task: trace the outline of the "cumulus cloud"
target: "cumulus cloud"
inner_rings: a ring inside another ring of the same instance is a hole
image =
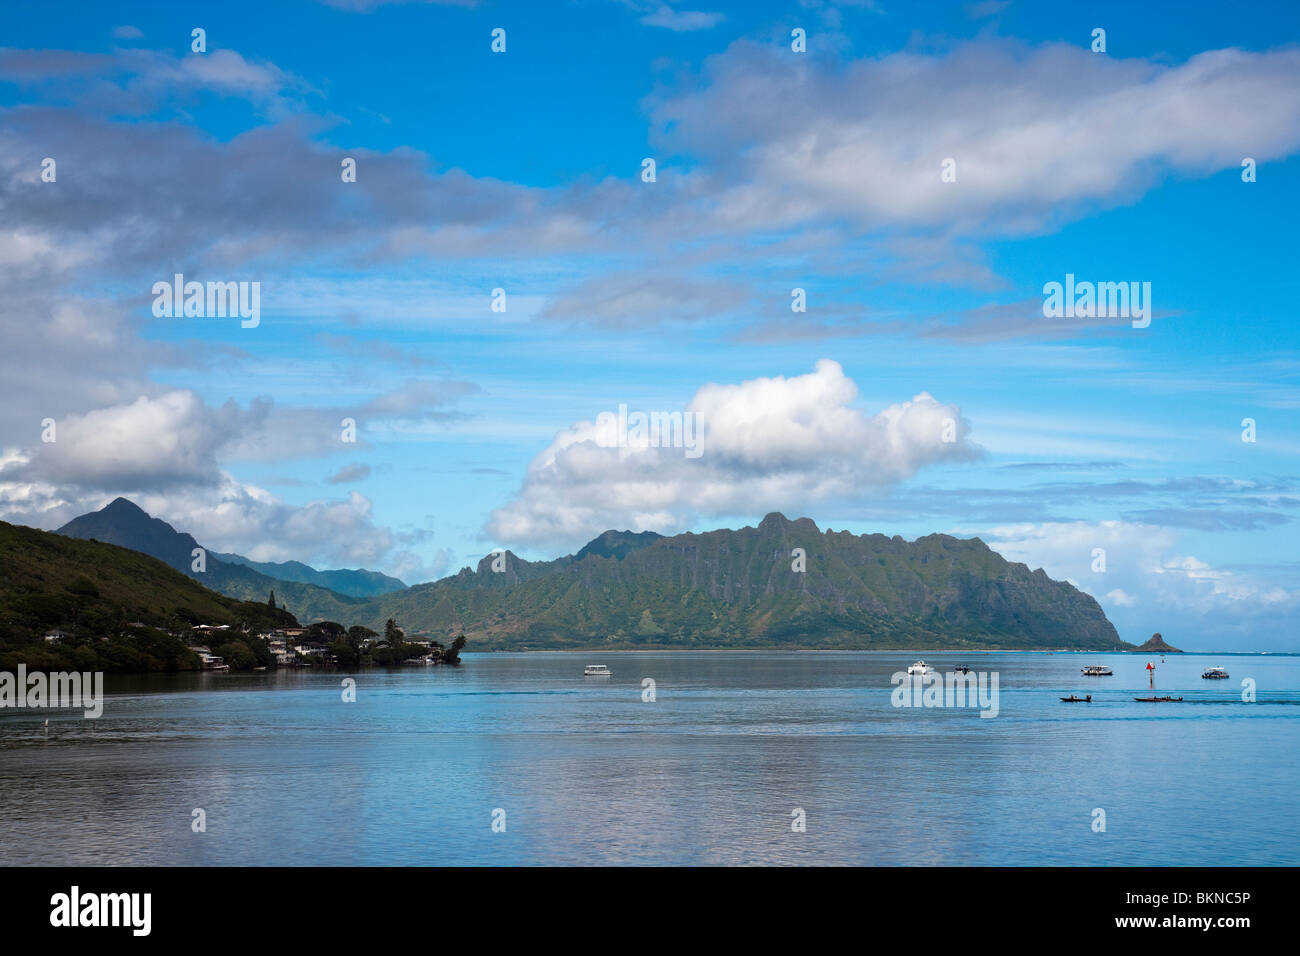
[[[632,435],[627,447],[615,447],[602,420],[580,422],[558,434],[550,446],[533,460],[516,498],[492,514],[485,531],[496,541],[513,544],[576,544],[608,528],[673,532],[686,526],[693,517],[799,509],[806,504],[869,494],[908,478],[927,465],[973,458],[980,450],[968,440],[969,426],[956,406],[942,404],[926,392],[870,416],[854,406],[859,390],[837,362],[825,358],[807,375],[759,378],[734,385],[709,384],[699,389],[684,411],[699,424],[698,458],[687,454],[687,447],[653,447],[647,435]]]
[[[393,532],[375,524],[371,501],[355,491],[342,499],[316,499],[301,505],[290,504],[262,489],[225,476],[219,494],[187,495],[141,495],[135,500],[146,510],[193,534],[204,546],[219,551],[234,551],[257,561],[309,560],[327,566],[385,565],[395,544]]]
[[[11,451],[0,454],[0,519],[53,531],[78,515],[98,510],[118,495],[132,499],[146,511],[191,534],[207,548],[224,552],[232,551],[260,561],[300,560],[320,567],[368,565],[372,567],[400,566],[409,569],[420,563],[391,530],[376,523],[370,500],[355,492],[342,499],[318,499],[295,505],[257,486],[239,481],[226,471],[219,471],[201,484],[178,485],[156,490],[130,483],[97,491],[35,479],[13,479],[11,466],[24,460],[21,454]]]
[[[20,465],[16,463],[0,471],[0,479],[38,478],[49,483],[86,488],[128,487],[152,488],[211,483],[219,474],[216,454],[232,433],[241,432],[249,419],[233,402],[219,409],[209,409],[192,391],[178,390],[152,397],[142,396],[129,403],[98,409],[53,422],[52,440],[35,446],[32,456]]]
[[[474,388],[464,382],[414,381],[356,404],[331,408],[279,406],[266,397],[254,400],[245,408],[232,401],[211,407],[190,389],[160,390],[134,400],[52,420],[52,441],[32,442],[25,454],[15,455],[0,471],[0,481],[37,481],[86,489],[162,489],[188,485],[211,485],[220,479],[222,461],[275,461],[304,457],[320,457],[367,445],[367,426],[381,422],[446,420],[454,414],[446,406]],[[355,443],[344,444],[344,419],[355,424]]]

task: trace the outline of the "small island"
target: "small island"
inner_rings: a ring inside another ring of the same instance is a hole
[[[1161,634],[1158,632],[1153,634],[1151,638],[1133,651],[1134,653],[1167,654],[1174,654],[1183,653],[1183,651],[1166,643]]]

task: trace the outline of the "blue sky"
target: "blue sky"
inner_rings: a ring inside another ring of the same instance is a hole
[[[1241,17],[1212,4],[842,3],[664,3],[653,0],[443,4],[341,1],[275,4],[7,4],[0,14],[0,256],[4,265],[0,518],[51,528],[122,493],[221,551],[391,571],[412,582],[452,572],[498,546],[532,558],[570,552],[608,526],[671,532],[756,523],[770,509],[858,532],[977,534],[1002,553],[1088,589],[1130,641],[1158,630],[1179,647],[1296,649],[1300,433],[1294,225],[1300,198],[1300,16],[1293,4],[1260,4]],[[697,411],[707,432],[698,461],[669,447],[623,457],[591,440],[590,422],[624,404],[636,411]],[[153,316],[151,286],[179,271],[191,279],[260,283],[261,321]],[[1154,320],[1044,318],[1043,286],[1070,273],[1082,280],[1151,283]],[[342,418],[358,420],[358,442],[340,441]],[[342,158],[357,160],[357,182],[341,182]],[[945,418],[961,423],[953,443],[937,437]],[[793,288],[806,290],[807,312],[791,312]],[[191,51],[192,28],[206,30],[206,52]],[[807,52],[791,50],[792,29],[806,31]],[[55,182],[40,179],[45,157],[58,162]],[[506,30],[506,52],[489,49],[496,27]],[[1244,158],[1256,160],[1256,182],[1242,182]],[[641,181],[644,158],[656,160],[656,181]],[[505,313],[490,308],[494,288],[506,291]],[[60,437],[40,441],[47,417]]]

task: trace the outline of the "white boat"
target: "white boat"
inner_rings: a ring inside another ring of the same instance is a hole
[[[933,673],[933,669],[922,660],[919,660],[908,667],[907,672],[910,675],[916,674],[919,675],[925,675]]]
[[[592,665],[587,665],[584,669],[584,676],[589,676],[606,677],[613,676],[607,665],[597,664]]]
[[[1218,666],[1211,666],[1202,675],[1202,679],[1228,679],[1229,675],[1225,668]]]

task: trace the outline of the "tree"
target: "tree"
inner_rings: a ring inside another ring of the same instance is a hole
[[[451,645],[442,655],[441,662],[452,666],[459,666],[461,662],[459,655],[461,651],[467,642],[466,636],[462,633],[455,639]]]
[[[308,626],[306,636],[313,641],[328,644],[347,635],[347,629],[337,622],[329,621],[319,621]]]
[[[393,619],[388,619],[385,626],[385,640],[391,646],[395,646],[404,643],[404,635],[401,629]]]
[[[268,602],[269,607],[276,608],[276,601],[273,589],[270,592]]]
[[[347,667],[354,667],[360,664],[361,655],[359,646],[347,637],[343,636],[336,639],[329,645],[329,651],[337,660],[340,665]]]
[[[217,656],[222,657],[232,670],[246,670],[258,665],[258,659],[252,648],[242,641],[235,641],[216,647],[213,652]]]

